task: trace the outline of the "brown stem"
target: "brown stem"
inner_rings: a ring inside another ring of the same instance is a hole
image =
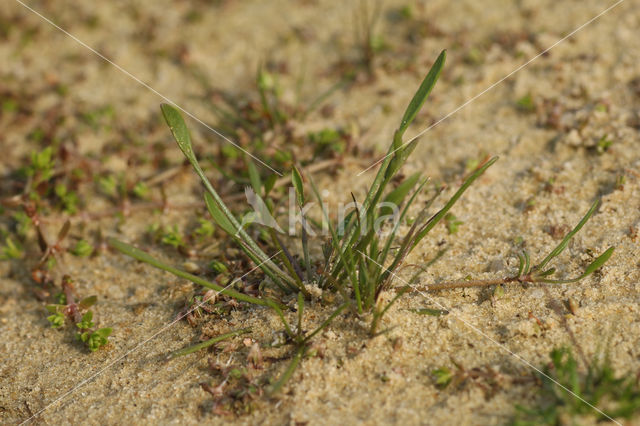
[[[532,282],[531,276],[523,276],[521,277],[512,277],[496,279],[463,281],[447,282],[429,285],[423,287],[426,291],[437,290],[441,290],[461,288],[484,287],[515,282]]]

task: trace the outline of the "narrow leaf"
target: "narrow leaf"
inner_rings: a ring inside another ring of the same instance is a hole
[[[437,81],[444,65],[446,57],[446,50],[443,50],[438,57],[406,109],[399,128],[400,134],[403,134],[414,119],[420,110]]]
[[[538,265],[533,269],[538,270],[542,270],[547,264],[550,261],[555,257],[562,253],[562,252],[567,246],[569,242],[575,235],[585,224],[593,214],[596,210],[598,206],[600,201],[596,200],[592,205],[590,209],[572,231],[569,232],[565,237],[551,253]]]
[[[247,164],[250,181],[251,185],[253,189],[256,194],[262,194],[262,189],[263,185],[258,171],[255,165],[251,159],[247,156],[246,160]]]
[[[209,288],[233,298],[237,300],[258,305],[272,307],[277,305],[268,299],[262,299],[253,297],[236,291],[230,288],[224,288],[217,284],[213,283],[169,265],[134,247],[128,244],[110,237],[108,244],[113,248],[135,259],[171,273],[177,276],[188,280],[198,285]]]
[[[274,385],[270,387],[268,393],[272,395],[278,392],[286,383],[290,379],[301,360],[306,350],[306,346],[302,345],[297,348],[296,352],[291,361],[291,362],[285,371]]]
[[[174,352],[169,355],[168,359],[172,359],[193,353],[227,339],[244,334],[251,332],[251,328],[246,328],[244,329],[237,330],[224,334],[220,335],[206,341],[188,347]]]
[[[581,278],[583,278],[589,275],[594,272],[606,263],[613,253],[615,248],[611,247],[601,255],[592,262],[585,270]]]
[[[305,199],[303,189],[303,180],[301,175],[298,169],[294,165],[292,172],[292,182],[295,188],[296,192],[298,205],[303,206],[305,202]]]

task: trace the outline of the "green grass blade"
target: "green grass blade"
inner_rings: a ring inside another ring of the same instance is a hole
[[[576,278],[563,280],[558,280],[544,279],[536,280],[536,282],[540,282],[552,284],[557,284],[574,283],[579,281],[585,278],[594,272],[605,264],[609,259],[613,253],[615,248],[611,247],[602,254],[591,263],[588,266],[583,273],[583,274]]]
[[[261,260],[259,253],[255,253],[252,248],[243,241],[236,237],[235,230],[227,218],[218,207],[211,195],[205,191],[205,203],[210,213],[214,220],[233,240],[237,242],[240,247],[251,260],[263,270],[280,288],[284,290],[293,288],[288,275],[274,264],[271,260],[267,261]]]
[[[498,157],[493,157],[482,166],[477,169],[472,175],[468,177],[464,183],[440,211],[429,220],[427,224],[417,233],[412,245],[414,248],[424,236],[433,229],[448,212],[463,194],[473,183],[476,180],[490,167],[498,160]]]
[[[294,186],[296,192],[297,198],[297,202],[299,206],[303,206],[305,202],[304,192],[303,187],[303,179],[298,169],[294,166],[292,170],[292,182]]]
[[[291,377],[299,364],[305,353],[307,348],[303,344],[297,348],[295,353],[289,365],[285,371],[274,385],[269,388],[268,394],[273,395],[280,391],[281,389]]]
[[[354,289],[359,285],[356,277],[351,254],[349,250],[342,251],[338,242],[339,240],[336,232],[330,220],[322,199],[315,183],[311,176],[309,176],[309,180],[312,190],[320,204],[324,218],[328,225],[331,236],[331,243],[338,260],[338,264],[344,266],[350,278],[350,280]],[[330,275],[336,280],[338,279],[338,273],[335,268]],[[361,312],[361,306],[359,296],[358,299],[359,312]]]
[[[438,57],[409,104],[402,118],[399,130],[402,136],[408,127],[415,118],[435,85],[442,71],[446,58],[446,50],[443,50]]]
[[[205,175],[198,162],[192,147],[190,135],[187,127],[179,111],[169,104],[162,104],[161,109],[164,117],[179,147],[192,166],[194,170],[200,178],[207,191],[209,192],[219,209],[233,226],[234,232],[232,235],[237,231],[239,237],[259,256],[262,261],[270,262],[269,258],[260,248],[257,244],[242,228]]]
[[[304,297],[302,293],[303,292],[299,292],[297,302],[298,310],[297,315],[298,313],[298,319],[297,328],[298,336],[301,336],[302,332],[303,315],[304,309]]]
[[[244,329],[237,330],[224,334],[220,335],[208,340],[171,353],[168,357],[168,359],[173,359],[178,357],[187,355],[208,347],[217,343],[224,340],[237,336],[251,332],[251,328],[246,328]]]
[[[351,304],[351,302],[345,302],[336,309],[328,318],[324,320],[322,324],[319,326],[311,333],[306,336],[304,342],[307,343],[317,334],[329,325],[345,308]]]
[[[295,339],[296,337],[291,328],[282,311],[281,307],[272,300],[265,300],[266,304],[274,310],[280,319],[284,326],[286,334],[292,339]]]
[[[413,193],[410,198],[407,202],[400,215],[397,219],[393,229],[390,235],[387,239],[381,253],[380,259],[380,263],[384,264],[390,249],[395,239],[398,229],[405,217],[418,194],[422,192],[422,190],[429,179],[425,178],[419,185]],[[428,209],[435,199],[437,197],[432,197],[424,208],[424,210]]]
[[[592,205],[590,209],[572,231],[569,232],[565,237],[547,257],[538,265],[533,269],[538,271],[542,270],[552,259],[560,254],[567,246],[569,242],[575,235],[585,224],[593,214],[596,210],[601,200],[596,200]]]
[[[240,301],[262,306],[271,306],[267,300],[253,297],[236,291],[230,288],[225,288],[194,275],[171,266],[132,246],[128,244],[110,237],[108,244],[113,248],[135,259],[171,273],[177,276],[188,280],[194,283],[214,290]]]
[[[609,259],[613,253],[615,249],[614,247],[610,247],[601,255],[592,262],[585,270],[581,278],[583,278],[591,274],[604,265]]]

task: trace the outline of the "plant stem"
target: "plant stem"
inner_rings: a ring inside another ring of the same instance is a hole
[[[251,332],[250,328],[236,330],[222,335],[217,336],[213,338],[203,342],[174,352],[169,355],[167,359],[172,359],[193,353],[226,339],[244,334]]]
[[[303,344],[298,346],[296,351],[289,365],[285,371],[274,385],[269,389],[268,393],[272,395],[278,392],[291,377],[303,357],[304,353],[306,352],[307,346]]]

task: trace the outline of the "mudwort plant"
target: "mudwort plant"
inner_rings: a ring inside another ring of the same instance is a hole
[[[552,350],[550,354],[550,362],[543,368],[544,374],[539,374],[542,385],[538,390],[539,398],[538,404],[528,407],[516,405],[516,414],[513,425],[530,425],[545,424],[549,425],[566,424],[570,420],[577,425],[581,418],[595,416],[600,421],[622,418],[629,420],[640,411],[640,376],[636,375],[619,376],[615,371],[608,353],[603,356],[595,356],[590,362],[586,362],[586,371],[580,370],[578,361],[569,347],[560,347]],[[592,407],[598,407],[603,411],[596,411]]]
[[[261,287],[270,287],[271,291],[250,295],[233,288],[234,280],[225,285],[209,281],[159,260],[127,243],[114,239],[109,240],[110,245],[124,254],[241,302],[272,309],[281,321],[287,343],[293,345],[293,356],[289,366],[271,388],[272,393],[279,390],[291,376],[309,349],[313,338],[344,312],[369,320],[371,337],[381,333],[379,329],[382,317],[401,296],[411,289],[410,284],[400,288],[388,303],[379,296],[392,287],[392,281],[416,246],[444,219],[453,234],[460,223],[449,212],[469,187],[490,167],[497,161],[496,157],[489,159],[472,170],[458,190],[433,214],[431,208],[441,190],[428,200],[406,232],[401,233],[401,224],[406,222],[408,211],[425,188],[427,180],[418,173],[408,177],[393,189],[393,184],[399,180],[400,171],[417,144],[417,139],[405,143],[403,139],[406,131],[418,114],[441,74],[447,56],[444,50],[438,57],[416,92],[403,115],[387,152],[362,202],[358,202],[352,194],[354,208],[343,218],[332,220],[312,176],[294,165],[291,175],[296,211],[300,218],[299,253],[286,245],[274,217],[278,200],[272,195],[274,178],[263,180],[255,165],[248,160],[247,166],[251,187],[247,189],[247,198],[255,211],[241,220],[229,208],[206,176],[195,155],[187,126],[177,109],[165,103],[161,107],[162,113],[179,147],[204,185],[206,205],[214,222],[264,274]],[[532,282],[549,283],[572,282],[584,278],[606,262],[614,249],[609,249],[599,257],[575,280],[553,280],[549,278],[555,270],[546,268],[547,264],[565,248],[569,241],[595,211],[596,204],[557,248],[538,265],[531,267],[528,254],[521,255],[521,266],[515,277],[490,284],[506,282]],[[337,294],[335,308],[314,330],[305,330],[305,305],[321,294]],[[312,199],[317,200],[321,208],[322,222],[328,232],[328,241],[322,243],[322,259],[312,258],[310,246],[315,243],[313,229],[309,224],[319,222],[307,214],[306,204]],[[254,239],[248,231],[246,224],[260,223],[260,239]],[[485,284],[481,282],[443,284],[431,288],[450,288]]]

